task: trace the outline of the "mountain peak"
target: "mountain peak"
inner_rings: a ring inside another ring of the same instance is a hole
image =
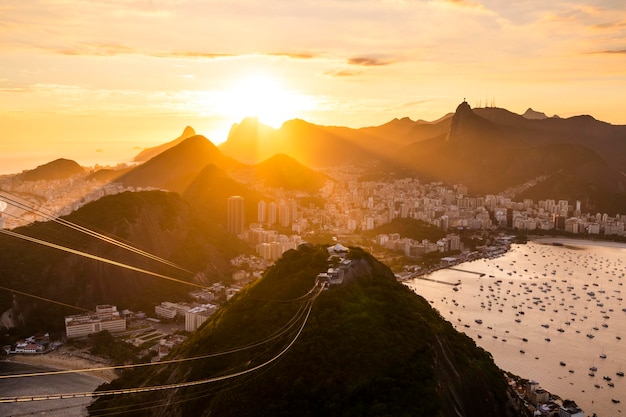
[[[180,137],[183,138],[187,138],[193,136],[197,135],[196,134],[195,130],[190,126],[186,126],[183,131],[183,132]]]
[[[465,100],[457,106],[451,125],[449,133],[447,139],[449,141],[455,141],[459,139],[460,129],[461,131],[461,126],[466,124],[477,117],[472,110],[469,104]]]
[[[540,120],[547,119],[547,117],[545,113],[536,111],[529,107],[526,111],[522,116],[527,119]]]
[[[271,139],[270,138],[276,134],[277,130],[260,122],[257,117],[246,117],[239,123],[234,123],[230,130],[226,141],[220,144],[220,148],[224,153],[233,157],[242,162],[251,164],[257,162],[259,158],[263,158],[269,156],[266,150]]]
[[[463,113],[461,112],[471,111],[471,108],[468,102],[464,100],[463,102],[458,105],[455,111],[456,114]]]
[[[134,157],[133,162],[144,162],[156,156],[169,149],[174,147],[186,139],[197,135],[194,129],[190,126],[186,126],[180,136],[172,141],[153,147],[142,150],[139,154]]]

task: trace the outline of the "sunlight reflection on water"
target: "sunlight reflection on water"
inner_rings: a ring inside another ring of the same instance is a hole
[[[440,270],[428,275],[433,280],[452,282],[462,281],[455,292],[452,286],[417,278],[405,283],[423,297],[460,331],[474,339],[477,344],[492,354],[497,365],[524,378],[538,381],[540,386],[564,399],[573,399],[589,416],[595,412],[600,417],[621,413],[621,404],[612,403],[612,397],[626,402],[626,379],[615,374],[626,369],[626,356],[623,352],[626,335],[626,303],[622,300],[623,284],[626,279],[626,245],[572,240],[560,240],[565,246],[555,246],[545,241],[530,242],[525,245],[513,245],[509,252],[498,258],[472,261],[456,266],[465,270],[484,273],[484,276],[453,270]],[[593,377],[589,375],[592,365],[597,368]],[[610,387],[604,376],[610,377],[614,387]]]

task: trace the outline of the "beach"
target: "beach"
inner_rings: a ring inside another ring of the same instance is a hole
[[[14,354],[9,356],[7,360],[24,364],[51,368],[55,370],[87,370],[83,373],[99,378],[104,382],[109,382],[118,377],[114,370],[86,371],[90,369],[101,368],[111,366],[109,362],[102,360],[86,359],[87,354],[83,352],[73,352],[62,346],[53,351],[43,354]]]
[[[98,361],[79,356],[85,354],[63,348],[44,354],[18,354],[10,355],[7,360],[0,361],[0,375],[18,374],[22,375],[60,370],[85,370],[82,372],[36,376],[22,376],[18,378],[0,379],[0,396],[4,398],[22,396],[41,396],[49,394],[91,392],[104,382],[109,382],[116,377],[115,372],[111,370],[88,371],[89,369],[100,368],[109,366]],[[22,402],[0,403],[0,415],[4,416],[15,415],[37,415],[42,414],[55,417],[81,417],[87,415],[86,406],[92,402],[92,397]]]

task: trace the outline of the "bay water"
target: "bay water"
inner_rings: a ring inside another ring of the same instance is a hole
[[[626,290],[623,285],[626,280],[626,244],[567,239],[542,239],[524,244],[513,244],[508,252],[496,258],[474,260],[407,281],[407,285],[424,298],[461,332],[465,333],[481,347],[491,353],[497,366],[523,378],[537,381],[541,387],[564,399],[574,400],[587,416],[616,416],[626,412],[626,379],[618,374],[626,371]]]

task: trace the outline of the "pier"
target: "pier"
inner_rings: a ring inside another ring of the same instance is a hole
[[[457,286],[461,284],[461,281],[455,282],[450,282],[428,278],[423,276],[419,276],[415,278],[417,278],[421,280],[425,280],[433,282],[447,285],[456,287]]]
[[[448,269],[461,272],[475,274],[480,276],[481,277],[485,276],[485,273],[475,272],[477,271],[471,271],[453,267],[449,267],[446,269]]]

